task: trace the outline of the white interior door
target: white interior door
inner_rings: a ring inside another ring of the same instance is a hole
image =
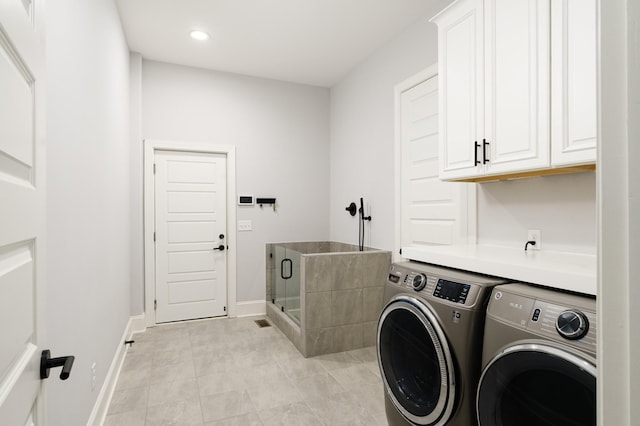
[[[446,245],[467,242],[468,232],[467,191],[470,185],[464,183],[444,182],[439,179],[438,77],[435,76],[401,93],[400,104],[400,137],[401,169],[400,173],[401,189],[401,222],[400,226],[401,246],[404,252],[406,248],[428,245]]]
[[[155,151],[155,171],[156,293],[156,323],[226,315],[227,280],[226,169],[226,156],[221,154],[163,151]]]
[[[0,425],[44,424],[43,388],[39,373],[41,346],[43,339],[43,297],[44,205],[45,195],[44,190],[43,107],[44,97],[43,70],[44,56],[42,26],[42,10],[40,3],[27,0],[1,0],[0,5]]]

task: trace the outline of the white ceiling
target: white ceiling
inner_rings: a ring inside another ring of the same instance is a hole
[[[426,19],[436,11],[443,0],[116,0],[130,50],[141,54],[147,59],[305,84],[331,87],[380,46],[419,19]],[[191,29],[201,29],[212,35],[211,39],[205,42],[194,41],[188,36]]]

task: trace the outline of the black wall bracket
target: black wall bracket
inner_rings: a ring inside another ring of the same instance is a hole
[[[256,203],[260,205],[261,206],[263,206],[263,204],[269,204],[273,205],[276,204],[276,198],[256,198]]]

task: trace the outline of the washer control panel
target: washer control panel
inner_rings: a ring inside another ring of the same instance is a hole
[[[396,264],[391,266],[387,279],[389,283],[410,291],[419,293],[423,297],[435,298],[449,302],[450,304],[472,306],[477,303],[482,286],[474,282],[473,278],[479,278],[469,273],[463,273],[456,271],[453,277],[445,275],[447,271],[441,268],[436,270],[432,273],[425,266],[425,270],[417,270],[406,268]]]

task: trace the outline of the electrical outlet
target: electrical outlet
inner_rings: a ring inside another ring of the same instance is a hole
[[[528,232],[527,241],[535,241],[535,245],[529,245],[529,249],[536,250],[540,250],[541,248],[541,234],[540,230],[534,229],[529,229]]]
[[[93,362],[92,366],[91,364],[91,390],[94,391],[96,386],[96,362]]]
[[[238,223],[238,231],[252,231],[252,221],[250,220],[239,220]]]

